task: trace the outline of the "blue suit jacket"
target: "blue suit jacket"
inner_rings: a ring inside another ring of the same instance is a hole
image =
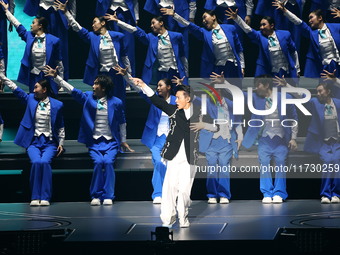
[[[255,142],[258,137],[258,134],[261,128],[262,127],[253,127],[249,126],[245,134],[242,144],[245,148],[250,148]],[[282,93],[278,92],[278,98],[277,107],[279,115],[281,121],[285,119],[291,119],[298,120],[298,117],[295,106],[291,104],[287,105],[286,113],[287,115],[286,116],[282,116],[281,111],[281,94]],[[253,102],[255,109],[261,110],[265,110],[265,106],[266,102],[265,98],[260,97],[255,93],[253,93]],[[284,127],[284,131],[285,133],[284,138],[287,144],[291,139],[292,132],[290,127]],[[264,120],[264,116],[260,116],[253,114],[252,113],[251,119],[259,119]],[[291,94],[287,94],[287,98],[292,98]],[[253,126],[257,125],[258,124],[253,124]]]
[[[97,107],[97,101],[94,97],[92,91],[88,91],[84,93],[79,90],[74,88],[71,94],[74,99],[78,102],[83,105],[83,111],[80,124],[80,128],[78,136],[78,142],[83,143],[88,147],[92,146],[94,142],[93,135],[95,124],[96,115]],[[124,110],[122,102],[119,98],[113,97],[107,98],[108,108],[108,122],[111,132],[113,138],[119,146],[121,142],[120,131],[120,124],[126,123]]]
[[[26,0],[25,7],[24,5],[24,10],[23,10],[27,15],[32,16],[36,16],[38,15],[40,6],[39,7],[40,1],[41,0]],[[68,22],[64,15],[62,11],[58,10],[58,14],[59,14],[65,28],[66,29],[68,29]],[[60,2],[64,3],[67,1],[65,0],[60,0]]]
[[[149,84],[152,78],[153,66],[157,59],[158,47],[158,38],[156,34],[150,33],[146,34],[145,31],[138,27],[135,27],[138,29],[133,34],[144,44],[148,46],[148,50],[147,52],[143,70],[142,78],[145,83]],[[185,69],[180,57],[186,57],[185,51],[184,42],[182,34],[176,32],[168,31],[169,36],[176,60],[178,70],[180,77],[186,76]],[[187,84],[187,77],[184,83]]]
[[[188,27],[189,31],[198,39],[204,42],[202,55],[201,56],[201,63],[200,76],[203,78],[210,77],[211,73],[212,73],[215,61],[213,44],[212,41],[212,32],[204,28],[198,26],[191,22]],[[229,42],[237,61],[238,67],[241,68],[240,58],[239,53],[243,51],[243,49],[238,37],[235,27],[232,25],[224,24],[220,24],[220,25],[226,36]]]
[[[308,109],[312,114],[312,118],[310,124],[308,128],[305,142],[304,146],[304,150],[307,152],[318,154],[323,143],[324,123],[324,117],[325,105],[320,103],[317,98],[312,98],[306,105]],[[340,125],[340,99],[332,98],[336,108],[338,117],[338,122]]]
[[[247,34],[251,40],[259,46],[259,54],[258,58],[256,62],[256,67],[255,76],[271,73],[271,69],[272,67],[270,58],[270,54],[268,46],[268,38],[262,35],[262,33],[253,29]],[[281,30],[274,30],[280,43],[282,51],[288,62],[289,72],[293,78],[297,77],[297,71],[295,67],[295,59],[293,54],[296,50],[295,44],[292,39],[289,31]]]
[[[26,45],[23,58],[22,57],[20,69],[18,76],[18,81],[24,84],[29,85],[30,72],[32,68],[31,63],[32,46],[34,42],[35,38],[34,34],[26,29],[23,25],[21,25],[16,29],[18,33],[22,40],[26,42]],[[56,68],[58,61],[62,60],[60,48],[60,42],[59,38],[47,33],[45,39],[46,37],[46,65],[53,67],[51,68]]]
[[[246,15],[246,11],[245,0],[235,0],[238,11],[238,15],[244,19]],[[215,10],[216,6],[217,8],[216,0],[206,0],[206,2],[204,8],[204,9],[209,10]]]
[[[148,117],[143,132],[141,140],[141,142],[151,149],[152,145],[153,146],[157,136],[157,132],[158,126],[161,116],[162,110],[161,110],[151,103],[151,101],[141,92],[140,91],[141,96],[146,99],[147,102],[151,105],[149,111]],[[170,95],[170,104],[175,105],[176,103],[175,104],[176,97],[172,95]]]
[[[200,129],[199,140],[199,151],[203,153],[205,153],[209,147],[213,138],[214,133],[210,131],[203,129],[201,131]],[[231,139],[230,142],[233,148],[233,154],[236,159],[238,156],[238,145],[235,141],[237,140],[236,125],[233,125],[232,130],[230,130],[231,135]],[[241,116],[237,116],[233,115],[233,105],[232,101],[227,98],[224,98],[227,104],[229,112],[229,117],[233,122],[239,122]],[[208,103],[208,113],[212,120],[213,119],[217,119],[218,117],[217,107],[209,100]]]
[[[189,18],[190,11],[189,8],[189,3],[192,2],[196,2],[196,0],[173,0],[175,8],[174,11],[184,18],[188,20]],[[156,16],[158,16],[162,15],[160,11],[159,12],[160,6],[159,7],[160,0],[146,0],[144,7],[144,11],[145,10],[152,14]]]
[[[323,69],[322,61],[320,53],[318,30],[313,30],[309,25],[304,22],[297,26],[300,26],[302,33],[302,35],[310,40],[310,44],[306,58],[306,63],[304,72],[304,76],[312,78],[319,78],[321,73]],[[335,42],[337,49],[340,50],[340,24],[336,23],[326,23],[327,26]]]
[[[84,75],[83,82],[92,86],[95,79],[99,72],[100,66],[100,52],[99,48],[100,42],[100,35],[93,32],[89,32],[87,29],[83,28],[77,33],[83,41],[90,44],[90,47],[88,57],[86,64]],[[124,66],[122,62],[122,57],[127,55],[126,47],[124,46],[123,41],[124,34],[117,32],[113,31],[109,31],[117,56],[118,60],[120,66]]]
[[[4,124],[4,122],[0,113],[0,124]]]
[[[96,7],[96,15],[99,16],[104,16],[107,12],[111,5],[112,0],[97,0]],[[135,21],[136,21],[135,13],[134,10],[135,6],[134,5],[133,0],[125,0],[125,2],[128,7],[131,14]]]
[[[23,90],[18,87],[17,89],[13,91],[14,95],[20,99],[23,103],[27,105],[25,113],[22,120],[21,120],[19,128],[15,138],[14,143],[25,148],[27,148],[31,143],[34,135],[35,129],[35,119],[36,111],[39,101],[35,98],[33,93],[29,94],[25,93]],[[63,103],[53,98],[49,97],[50,102],[51,114],[51,124],[53,139],[56,144],[59,144],[58,136],[58,132],[60,128],[64,127],[63,115],[62,114]]]

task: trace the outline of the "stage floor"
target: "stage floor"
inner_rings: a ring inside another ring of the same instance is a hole
[[[282,204],[263,204],[257,200],[232,200],[230,204],[209,204],[205,201],[193,201],[189,211],[189,218],[192,225],[188,228],[180,228],[177,221],[172,230],[174,240],[273,240],[279,228],[304,228],[308,227],[321,228],[340,228],[340,204],[320,204],[320,200],[288,200]],[[32,230],[43,230],[61,228],[67,228],[76,230],[64,241],[69,242],[75,241],[79,242],[106,241],[141,241],[150,240],[150,234],[157,226],[161,226],[160,215],[160,205],[153,205],[151,201],[125,201],[123,202],[116,202],[111,206],[91,206],[86,202],[53,203],[48,207],[31,207],[25,203],[7,203],[0,204],[0,230],[5,231]]]
[[[340,221],[340,204],[320,204],[320,200],[316,199],[308,200],[288,200],[282,204],[262,204],[260,200],[232,200],[230,204],[209,204],[205,201],[193,201],[189,210],[189,218],[192,225],[188,228],[180,228],[177,221],[173,228],[169,230],[173,235],[173,242],[183,246],[173,246],[179,250],[171,250],[177,254],[195,248],[198,253],[211,250],[211,245],[222,248],[227,245],[230,251],[254,251],[261,251],[264,245],[268,250],[268,254],[281,254],[282,248],[278,247],[278,238],[283,237],[295,238],[297,230],[314,230],[311,243],[309,234],[302,234],[308,239],[303,241],[303,248],[317,246],[316,250],[334,249],[334,245],[339,248],[338,242],[333,242],[329,236],[339,237]],[[113,249],[119,247],[126,250],[125,254],[136,254],[141,249],[145,249],[145,253],[139,254],[169,254],[164,251],[156,252],[154,248],[149,250],[151,244],[155,244],[155,236],[151,234],[162,224],[159,217],[160,211],[160,205],[153,205],[151,201],[125,201],[116,202],[111,206],[90,206],[89,202],[67,202],[53,203],[48,207],[30,207],[28,203],[0,203],[0,233],[10,231],[26,231],[67,230],[68,234],[58,246],[58,253],[65,251],[78,251],[82,254],[105,254],[107,249]],[[297,252],[300,246],[295,246],[291,249],[298,254],[306,254]],[[323,232],[330,229],[334,232]],[[324,243],[325,239],[332,243],[328,243]],[[166,251],[171,251],[168,245]],[[129,248],[134,251],[129,253]],[[46,253],[51,255],[51,250]],[[292,247],[288,245],[283,247]]]

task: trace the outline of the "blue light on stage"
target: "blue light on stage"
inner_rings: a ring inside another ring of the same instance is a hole
[[[15,80],[17,79],[20,66],[20,62],[23,56],[24,51],[26,44],[18,35],[14,27],[12,32],[8,32],[8,58],[7,77],[10,79]],[[35,17],[31,17],[24,13],[23,10],[26,0],[16,0],[15,3],[16,4],[14,14],[15,16],[22,25],[24,25],[27,30],[30,30],[30,25]]]

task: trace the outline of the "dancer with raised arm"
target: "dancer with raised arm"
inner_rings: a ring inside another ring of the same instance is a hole
[[[78,136],[78,142],[85,144],[94,163],[94,169],[90,189],[90,193],[92,200],[91,205],[95,206],[102,205],[112,205],[115,197],[114,193],[115,183],[114,163],[118,152],[122,152],[121,145],[125,150],[133,151],[126,142],[126,124],[124,108],[121,100],[113,95],[113,84],[110,76],[104,75],[98,75],[95,80],[93,86],[93,91],[82,92],[71,85],[58,76],[56,70],[46,65],[44,70],[46,76],[53,77],[55,81],[79,103],[83,105],[83,113],[81,119],[80,128]]]

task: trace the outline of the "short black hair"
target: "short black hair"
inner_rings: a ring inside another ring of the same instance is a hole
[[[191,97],[191,90],[190,86],[184,85],[180,85],[176,86],[176,94],[179,91],[183,91],[185,97]]]
[[[256,76],[254,80],[254,87],[256,87],[261,83],[265,85],[265,84],[269,84],[269,88],[272,89],[273,87],[273,77],[271,75],[265,74],[264,75]]]
[[[47,96],[55,97],[55,96],[51,87],[51,84],[49,79],[42,79],[36,82],[41,85],[42,88],[46,88],[47,94],[46,92]]]
[[[106,75],[98,75],[95,80],[97,84],[99,84],[104,90],[105,88],[105,93],[108,98],[112,97],[113,95],[113,91],[114,85],[112,80],[110,76]]]

